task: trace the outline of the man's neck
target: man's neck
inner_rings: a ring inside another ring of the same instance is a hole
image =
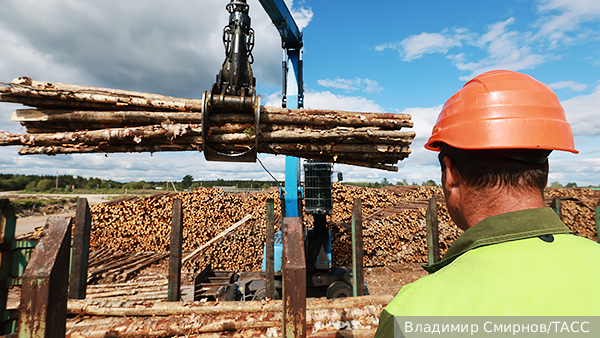
[[[471,191],[467,194],[463,195],[463,216],[469,228],[488,217],[515,211],[545,207],[543,196],[538,190],[532,189],[522,189],[518,190],[503,186],[481,189],[470,188]]]

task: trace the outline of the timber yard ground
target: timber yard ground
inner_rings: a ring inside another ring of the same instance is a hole
[[[396,294],[402,285],[413,282],[427,273],[419,266],[426,262],[424,223],[423,203],[433,196],[438,198],[439,207],[441,254],[445,252],[459,233],[447,216],[438,188],[410,186],[394,186],[378,189],[360,188],[336,184],[334,188],[334,215],[329,218],[334,242],[348,242],[343,225],[347,223],[352,200],[357,197],[363,197],[363,213],[365,233],[365,276],[371,294]],[[196,191],[179,194],[162,192],[160,199],[149,197],[137,198],[130,196],[127,202],[117,202],[124,195],[104,194],[87,194],[77,196],[89,199],[95,224],[92,230],[103,222],[109,222],[107,217],[135,207],[135,213],[150,212],[146,209],[169,209],[173,197],[191,199],[213,198],[209,189],[200,189]],[[563,220],[578,235],[597,241],[597,236],[593,212],[600,199],[600,192],[581,188],[571,189],[546,189],[546,201],[549,206],[553,197],[562,196]],[[0,192],[0,197],[15,200],[33,199],[38,200],[64,198],[64,204],[22,210],[17,221],[17,236],[31,232],[44,225],[49,215],[74,216],[76,194],[33,194],[17,192]],[[103,224],[102,227],[110,227],[114,231],[108,239],[98,239],[98,234],[92,234],[92,247],[112,247],[118,249],[114,244],[122,240],[118,230],[131,226],[122,219],[121,224]],[[251,199],[247,196],[260,196],[264,193],[249,194],[236,201],[237,195],[224,193],[225,199],[221,197],[205,207],[220,210],[223,206],[218,203],[245,203]],[[150,267],[158,275],[167,276],[166,259]],[[147,247],[139,243],[129,247],[134,251],[163,251],[168,245],[159,248]],[[224,228],[237,217],[229,215],[224,217],[215,216],[209,220],[221,222]],[[196,209],[194,219],[183,221],[190,223],[202,222],[211,225]],[[256,237],[261,228],[258,222],[245,237]],[[237,266],[229,264],[233,271],[252,270],[251,265]],[[345,248],[333,244],[334,255],[344,255]],[[158,234],[170,224],[157,224],[155,230]],[[186,244],[184,238],[184,250],[194,249],[198,244]],[[201,230],[193,233],[199,237],[215,237],[209,234],[202,234]],[[346,258],[333,263],[339,265],[349,265]],[[147,215],[140,215],[138,222],[150,221]],[[98,208],[100,203],[110,202],[110,207]],[[248,208],[260,214],[256,204]],[[142,207],[150,199],[153,204]],[[218,257],[211,262],[219,265]],[[218,250],[206,254],[218,255]],[[378,238],[378,232],[387,243]],[[259,257],[252,258],[260,262]],[[242,246],[247,243],[245,238]],[[389,236],[394,240],[388,241]]]
[[[92,221],[87,293],[85,300],[68,300],[67,337],[96,336],[101,337],[110,336],[122,330],[132,333],[121,337],[150,336],[206,337],[198,332],[211,332],[212,337],[228,335],[234,331],[242,337],[261,336],[276,336],[280,333],[281,309],[272,301],[252,302],[242,305],[230,305],[237,302],[192,302],[194,276],[209,262],[214,270],[256,271],[261,269],[265,229],[266,200],[275,199],[275,225],[279,224],[281,211],[278,191],[274,189],[256,193],[231,194],[219,189],[200,188],[193,191],[180,193],[163,192],[147,197],[127,196],[79,195],[88,199]],[[342,330],[359,331],[366,337],[373,336],[381,310],[403,286],[427,274],[420,266],[427,261],[425,220],[427,206],[432,198],[436,199],[441,256],[461,233],[450,219],[439,187],[389,186],[377,189],[335,184],[332,189],[333,210],[326,223],[331,232],[333,266],[351,266],[351,232],[349,228],[354,201],[359,197],[362,201],[363,236],[365,277],[371,297],[330,301],[312,299],[306,304],[316,304],[307,316],[307,329],[312,335]],[[247,222],[209,247],[200,255],[184,264],[182,271],[182,302],[167,304],[168,255],[173,202],[181,199],[183,214],[183,256],[226,231],[232,224],[252,214]],[[548,206],[559,201],[561,217],[574,234],[598,241],[595,218],[600,192],[583,188],[545,190],[545,201]],[[78,195],[54,196],[39,194],[2,193],[0,197],[18,201],[50,199],[54,202],[35,208],[23,202],[17,213],[24,216],[17,221],[18,233],[28,232],[21,238],[34,238],[41,235],[41,227],[49,215],[73,216]],[[180,316],[177,311],[207,311],[207,307],[226,312],[213,315]],[[9,296],[8,308],[17,309],[21,288],[13,287]],[[157,318],[142,314],[125,317],[115,313],[139,311],[160,311]],[[160,313],[161,306],[180,309],[171,314]],[[312,216],[304,214],[304,224],[310,228]],[[253,306],[261,309],[250,311],[244,310]],[[318,319],[325,314],[327,319]],[[65,203],[56,205],[57,200]]]
[[[421,267],[421,263],[404,263],[406,264],[384,267],[373,267],[365,269],[365,276],[370,294],[396,294],[403,285],[414,282],[419,278],[427,274]],[[44,209],[39,208],[17,218],[16,236],[33,232],[36,228],[43,227],[49,216],[75,216],[75,209],[76,203],[68,200],[61,205],[56,207],[49,213],[44,214]],[[10,191],[6,192],[0,192],[0,198],[12,200],[35,199],[39,200],[78,197],[87,199],[90,206],[95,205],[109,201],[123,195],[111,194],[83,194],[79,195],[67,194],[25,193],[17,191]],[[156,264],[148,269],[147,273],[141,273],[140,277],[147,277],[152,275],[163,276],[168,276],[168,265],[166,260],[161,263]],[[193,277],[191,274],[185,278],[181,279],[184,285],[193,285]],[[14,293],[13,298],[18,295]]]

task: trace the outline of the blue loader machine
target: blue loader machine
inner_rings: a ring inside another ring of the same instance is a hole
[[[304,188],[300,181],[300,159],[286,155],[285,176],[285,188],[280,192],[282,196],[282,219],[294,219],[297,224],[302,215],[302,203],[305,213],[314,219],[312,228],[302,228],[302,240],[288,241],[288,252],[304,253],[306,297],[340,298],[353,296],[351,267],[332,267],[331,233],[326,225],[326,217],[332,213],[332,199],[331,195],[333,164],[311,160],[304,161]],[[256,93],[255,86],[256,82],[251,67],[253,60],[254,32],[250,26],[249,7],[245,0],[231,0],[226,9],[230,13],[228,25],[224,27],[223,36],[226,58],[210,90],[204,93],[203,130],[208,131],[210,117],[233,111],[250,115],[255,122],[256,134],[260,128],[260,98]],[[289,10],[283,0],[259,0],[280,34],[284,51],[283,74],[282,107],[292,109],[303,108],[302,53],[302,36]],[[263,260],[263,271],[248,272],[216,271],[207,266],[195,277],[194,299],[237,301],[265,299],[267,283],[266,272],[267,253],[266,245]],[[218,146],[204,139],[204,154],[208,161],[256,162],[257,145],[242,152],[221,151]],[[274,237],[274,299],[280,299],[284,293],[284,275],[282,265],[285,233],[278,231]],[[281,229],[287,230],[283,223]],[[203,138],[209,133],[204,131]]]

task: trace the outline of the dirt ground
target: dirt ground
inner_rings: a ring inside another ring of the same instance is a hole
[[[75,217],[76,202],[67,202],[61,205],[53,205],[46,208],[39,208],[27,214],[18,215],[15,235],[17,236],[32,232],[38,227],[44,226],[49,216],[66,216]],[[105,202],[116,195],[94,194],[79,195],[69,194],[29,194],[7,191],[9,192],[0,192],[0,198],[12,200],[17,199],[39,199],[41,200],[55,198],[75,198],[79,197],[88,199],[89,206]]]
[[[406,264],[393,266],[369,268],[365,269],[365,278],[369,291],[371,295],[388,294],[396,295],[403,285],[409,284],[429,274],[417,263],[408,263]]]

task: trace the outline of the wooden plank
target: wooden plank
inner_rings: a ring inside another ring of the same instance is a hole
[[[283,269],[283,332],[282,336],[286,338],[301,338],[306,337],[306,272],[303,234],[302,233],[302,222],[300,217],[284,217],[282,234],[283,236],[283,257],[282,261]]]
[[[173,204],[170,245],[169,266],[169,276],[168,297],[168,301],[179,301],[181,297],[181,278],[182,256],[182,240],[183,222],[182,199],[174,199]]]
[[[559,217],[562,221],[561,203],[561,198],[557,196],[552,200],[551,207]]]
[[[426,214],[427,241],[428,257],[428,264],[431,265],[438,262],[440,260],[439,251],[439,233],[437,211],[437,202],[435,197],[432,197],[429,201]]]
[[[66,324],[69,266],[72,217],[50,217],[47,221],[43,234],[34,251],[30,261],[24,273],[19,312],[19,337],[23,338],[30,337],[65,337]]]
[[[89,252],[90,233],[91,227],[91,216],[87,199],[78,197],[75,221],[73,232],[73,244],[70,280],[69,285],[69,299],[86,299],[86,291],[88,270]]]
[[[596,231],[596,235],[598,243],[600,243],[600,202],[596,205],[595,210],[595,215]]]

